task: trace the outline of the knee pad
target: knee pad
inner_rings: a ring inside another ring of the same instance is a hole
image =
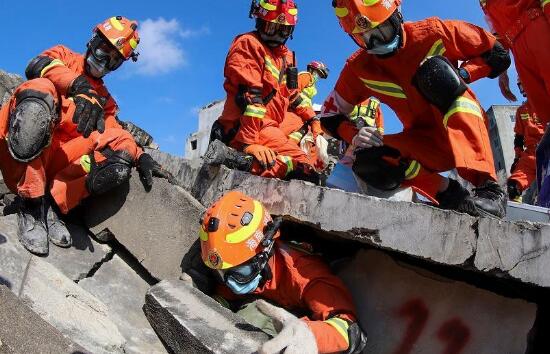
[[[134,160],[128,152],[124,151],[114,151],[109,148],[105,148],[101,153],[107,158],[102,162],[97,164],[93,158],[93,152],[91,155],[91,168],[86,180],[86,186],[91,195],[100,195],[120,185],[129,180]]]
[[[422,95],[432,104],[436,106],[442,113],[446,113],[454,101],[466,91],[468,87],[455,68],[444,56],[435,56],[426,59],[418,69],[413,79],[413,82]]]
[[[356,175],[369,185],[380,190],[387,191],[391,191],[397,189],[405,179],[405,173],[407,169],[407,164],[400,159],[400,152],[397,150],[388,146],[382,146],[359,150],[356,154],[356,158],[352,168]],[[397,159],[397,164],[393,164],[384,158]]]
[[[11,155],[15,160],[22,162],[28,162],[36,158],[50,142],[54,125],[58,122],[58,117],[55,106],[54,99],[51,95],[27,88],[16,95],[16,106],[10,114],[9,120],[8,143],[8,148]]]

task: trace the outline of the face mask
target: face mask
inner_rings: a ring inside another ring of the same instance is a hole
[[[390,54],[396,51],[397,50],[400,43],[400,35],[397,35],[391,42],[387,43],[381,43],[376,41],[373,48],[366,51],[370,54],[379,55],[385,55]]]
[[[277,33],[277,34],[272,35],[268,35],[264,33],[260,32],[260,36],[263,42],[264,42],[271,48],[275,48],[285,44],[288,39],[288,37],[284,37]]]
[[[89,74],[93,77],[97,79],[101,78],[110,72],[110,71],[106,66],[106,62],[102,61],[98,61],[93,55],[89,54],[86,59],[86,69],[88,73]]]
[[[235,281],[231,278],[228,278],[226,283],[225,284],[229,287],[232,292],[238,295],[242,295],[251,293],[258,288],[258,286],[263,275],[259,274],[256,277],[248,283],[244,284],[240,284]]]

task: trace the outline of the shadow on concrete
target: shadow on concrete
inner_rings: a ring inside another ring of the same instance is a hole
[[[6,243],[7,242],[7,238],[1,234],[0,235],[0,244]]]
[[[88,250],[93,253],[95,250],[94,246],[86,229],[83,225],[74,223],[71,221],[67,221],[66,225],[71,235],[72,239],[72,247],[81,250]]]
[[[85,224],[90,229],[102,223],[117,213],[125,203],[130,189],[130,184],[129,181],[116,188],[106,193],[99,196],[91,196],[85,201],[83,207],[86,208],[92,208],[98,212],[93,213],[86,213]]]
[[[0,277],[0,286],[3,286],[1,285],[8,287],[11,291],[12,285],[10,281],[6,279],[1,276]]]

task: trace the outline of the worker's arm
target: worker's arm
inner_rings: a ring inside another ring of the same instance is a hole
[[[528,119],[528,113],[525,109],[523,104],[516,112],[514,131],[515,135],[514,140],[514,145],[515,157],[518,158],[524,150],[524,144],[525,128],[524,124],[526,119]]]
[[[440,30],[445,51],[444,55],[453,62],[462,61],[461,70],[461,74],[467,83],[474,82],[484,77],[495,78],[507,70],[511,63],[511,59],[509,53],[494,35],[475,25],[461,21],[447,20],[449,21],[440,21]]]

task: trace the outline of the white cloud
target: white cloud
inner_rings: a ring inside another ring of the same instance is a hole
[[[154,75],[165,74],[186,65],[188,61],[187,56],[181,45],[181,40],[200,35],[205,35],[209,33],[209,29],[204,27],[197,30],[189,29],[184,29],[176,19],[166,20],[162,17],[157,19],[147,19],[141,22],[139,27],[140,39],[138,50],[140,54],[138,61],[134,66],[137,73],[144,75]]]

